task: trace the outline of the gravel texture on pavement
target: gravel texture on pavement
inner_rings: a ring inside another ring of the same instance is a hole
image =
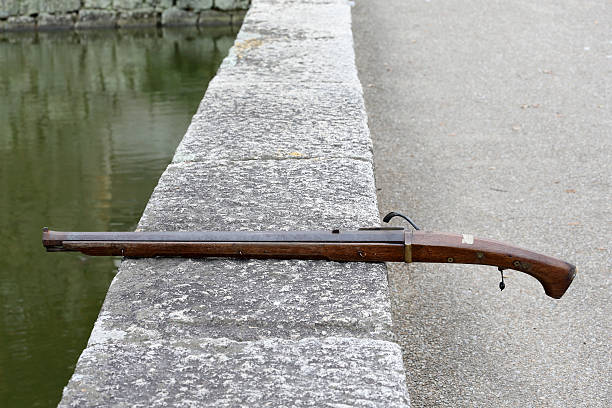
[[[391,265],[390,270],[394,325],[403,350],[411,401],[414,407],[463,406],[496,407],[612,407],[611,374],[612,307],[610,302],[611,240],[611,215],[610,202],[612,118],[612,8],[607,0],[484,1],[391,0],[358,2],[352,13],[357,62],[364,91],[374,146],[376,179],[381,216],[388,211],[401,211],[412,217],[422,229],[464,233],[505,241],[572,262],[578,267],[578,275],[562,300],[547,298],[536,280],[520,272],[506,271],[506,290],[499,292],[500,274],[492,267],[433,265]]]

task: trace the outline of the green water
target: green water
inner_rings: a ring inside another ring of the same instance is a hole
[[[75,254],[47,254],[41,246],[41,227],[46,226],[59,230],[91,230],[110,231],[133,230],[160,175],[169,162],[218,66],[236,36],[228,29],[210,31],[190,29],[152,29],[146,30],[0,34],[0,407],[56,406],[86,342],[116,268],[117,258],[88,258]]]

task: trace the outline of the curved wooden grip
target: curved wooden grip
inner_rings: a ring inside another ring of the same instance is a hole
[[[476,238],[467,234],[462,235],[442,233],[433,233],[417,231],[406,233],[406,249],[410,246],[411,262],[430,262],[490,265],[520,271],[532,276],[541,283],[547,295],[554,298],[561,298],[570,285],[576,273],[575,266],[561,260],[531,251],[492,240]]]

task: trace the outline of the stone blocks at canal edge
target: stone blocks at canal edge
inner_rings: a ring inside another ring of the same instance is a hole
[[[0,18],[7,18],[11,16],[16,16],[20,15],[20,5],[19,0],[0,0]]]
[[[113,5],[113,0],[83,0],[83,5],[85,9],[111,9]]]
[[[34,14],[45,13],[63,13],[77,11],[81,6],[81,0],[0,0],[0,18],[11,16],[30,16]]]
[[[213,0],[176,0],[176,6],[183,9],[188,9],[198,11],[209,9],[213,8]]]
[[[163,341],[136,343],[128,342],[89,346],[80,358],[78,373],[71,378],[72,387],[66,389],[60,407],[76,406],[80,407],[133,406],[160,407],[178,406],[209,407],[393,407],[409,405],[403,380],[403,364],[396,357],[401,351],[397,344],[378,340],[337,337],[295,339],[264,339],[251,342],[238,342],[226,339],[208,339],[177,341],[170,343]]]
[[[9,17],[4,23],[6,27],[16,31],[25,30],[33,30],[36,26],[36,21],[33,17],[27,16],[17,16],[15,17]]]
[[[73,28],[75,24],[76,18],[75,14],[56,14],[41,13],[38,17],[37,23],[39,28],[44,29]]]
[[[240,23],[249,4],[249,0],[105,0],[0,0],[0,31],[15,30],[57,29],[115,27],[153,26],[159,24],[171,26],[182,25],[228,25]]]
[[[78,19],[75,25],[76,28],[98,28],[115,27],[117,22],[118,14],[115,10],[82,10],[79,14]]]
[[[196,25],[198,18],[198,14],[193,11],[184,10],[177,7],[171,7],[163,11],[161,15],[161,21],[162,25],[166,26],[185,25],[183,24],[192,25]]]
[[[157,13],[154,9],[148,8],[144,8],[142,9],[138,9],[128,10],[122,11],[119,15],[117,19],[117,25],[120,27],[140,27],[155,26],[158,22],[158,17]]]
[[[409,406],[401,350],[394,341],[385,265],[291,260],[174,259],[125,259],[111,286],[91,336],[62,399],[61,406],[159,405],[230,406],[335,406],[400,407]],[[138,225],[138,230],[258,230],[349,229],[379,225],[367,118],[354,61],[350,23],[350,7],[345,0],[255,0],[234,45],[212,81],[173,160],[160,179]]]
[[[221,10],[227,10],[246,9],[249,4],[249,0],[214,0],[214,6]]]

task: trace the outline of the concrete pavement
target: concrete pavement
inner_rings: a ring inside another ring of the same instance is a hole
[[[548,299],[537,281],[519,272],[506,272],[506,291],[498,291],[499,273],[492,267],[429,265],[392,265],[390,271],[394,323],[403,351],[412,406],[547,407],[611,407],[611,362],[612,308],[610,304],[611,238],[610,182],[612,175],[610,155],[612,134],[611,87],[612,75],[612,8],[607,0],[517,1],[386,1],[358,1],[353,13],[357,63],[364,90],[374,146],[376,178],[380,211],[404,211],[425,229],[468,233],[505,241],[568,260],[578,266],[578,275],[563,300]]]

